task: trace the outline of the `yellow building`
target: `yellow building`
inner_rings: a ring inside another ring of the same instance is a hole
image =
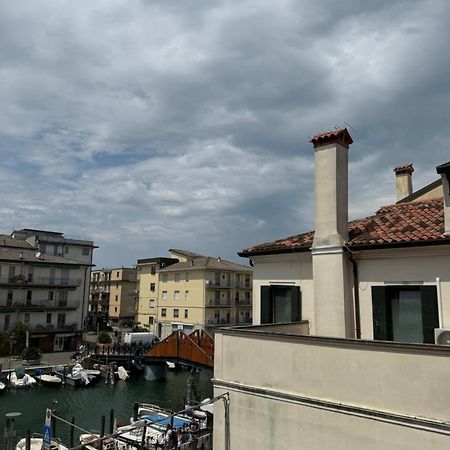
[[[174,263],[178,262],[178,259],[159,257],[153,258],[139,259],[136,266],[137,270],[137,282],[139,299],[136,305],[135,314],[135,321],[139,326],[147,328],[151,332],[156,333],[156,316],[159,287],[159,270]]]
[[[136,268],[117,268],[115,269],[111,269],[110,286],[109,307],[109,325],[113,327],[122,327],[131,326],[134,322],[135,310],[135,306],[137,295],[137,285]]]
[[[188,332],[198,329],[206,330],[212,334],[217,327],[252,323],[252,271],[251,267],[226,261],[220,258],[208,257],[184,250],[170,249],[171,258],[180,261],[160,269],[157,273],[159,277],[158,290],[155,296],[157,331],[158,337],[164,338],[175,330],[182,329]]]

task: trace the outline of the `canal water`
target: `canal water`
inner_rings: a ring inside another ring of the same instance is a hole
[[[189,371],[185,370],[167,372],[167,379],[163,381],[147,381],[142,374],[125,381],[117,381],[114,386],[106,386],[103,378],[93,387],[72,387],[68,385],[56,387],[38,386],[28,391],[22,390],[11,390],[0,394],[0,447],[3,447],[3,435],[5,423],[5,414],[11,412],[19,412],[23,414],[15,420],[15,427],[19,437],[24,437],[27,429],[35,433],[41,433],[44,424],[46,407],[54,410],[56,415],[70,421],[71,417],[75,417],[75,424],[88,431],[99,431],[100,427],[101,416],[106,415],[106,429],[109,429],[109,414],[113,407],[117,421],[124,421],[127,425],[132,414],[134,402],[151,403],[175,411],[183,410]],[[204,369],[200,373],[200,380],[199,387],[202,399],[208,397],[212,398],[212,370]],[[58,421],[55,434],[68,444],[69,427]],[[74,435],[79,436],[80,432]]]

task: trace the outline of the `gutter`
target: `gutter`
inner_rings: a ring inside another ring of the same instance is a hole
[[[352,264],[353,279],[354,289],[354,303],[355,325],[355,331],[356,339],[361,339],[361,325],[360,308],[359,285],[358,273],[358,269],[356,261],[353,257],[352,251],[346,246],[343,247],[347,250],[349,255],[349,259]]]

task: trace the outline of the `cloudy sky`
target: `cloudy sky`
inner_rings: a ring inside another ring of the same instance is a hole
[[[350,123],[354,142],[350,151],[350,218],[373,213],[378,206],[395,202],[394,165],[414,162],[414,186],[418,188],[436,179],[435,166],[450,160],[450,3],[446,0],[415,1],[327,0],[93,0],[5,0],[0,3],[0,129],[1,173],[0,231],[9,233],[16,228],[41,228],[65,232],[69,236],[91,237],[99,247],[93,261],[99,266],[133,265],[138,258],[166,256],[168,248],[182,248],[238,261],[236,252],[248,246],[308,230],[313,226],[313,152],[309,140],[315,133]]]

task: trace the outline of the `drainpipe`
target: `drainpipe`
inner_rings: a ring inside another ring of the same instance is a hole
[[[441,282],[439,277],[436,277],[437,296],[438,310],[438,319],[439,327],[442,328],[444,327],[443,323],[442,304],[442,303]]]
[[[355,331],[356,339],[361,339],[361,326],[360,307],[359,286],[358,271],[357,262],[353,257],[353,253],[346,245],[345,248],[349,255],[349,259],[352,264],[353,279],[354,289],[354,303],[355,325]]]

